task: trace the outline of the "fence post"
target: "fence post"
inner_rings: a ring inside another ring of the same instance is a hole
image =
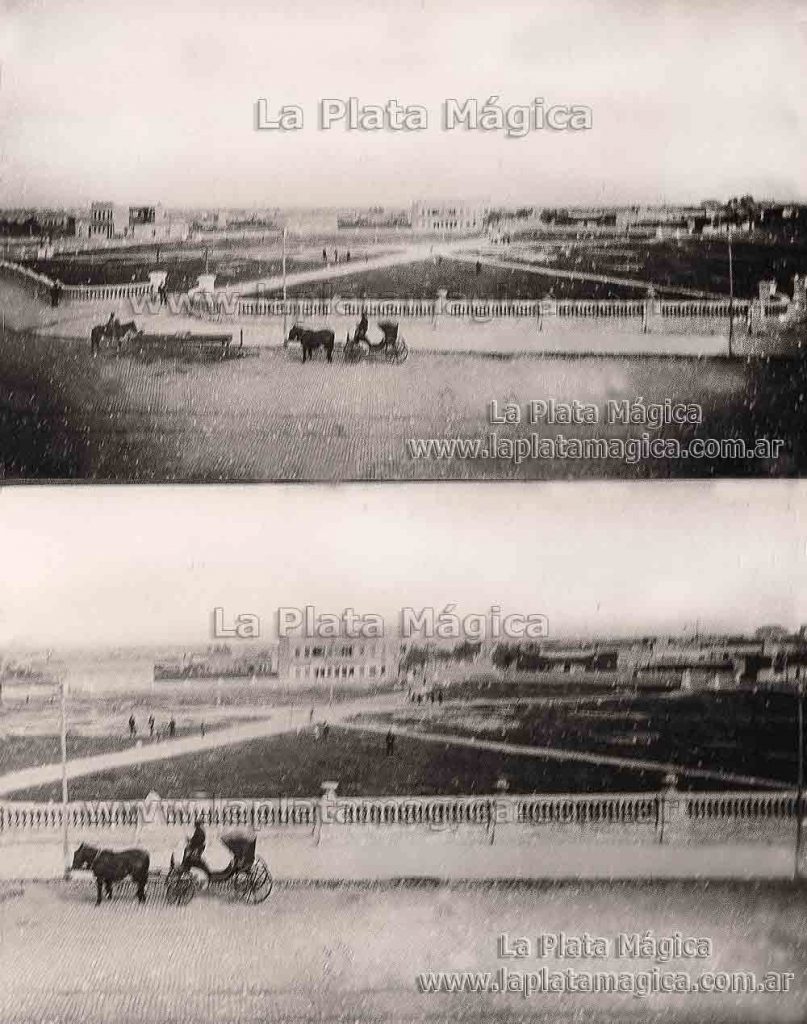
[[[319,845],[322,835],[322,825],[331,820],[333,805],[335,802],[335,796],[338,785],[338,781],[334,780],[325,780],[321,783],[322,793],[318,803],[317,812],[317,820],[315,832],[315,844]]]
[[[439,321],[439,317],[444,313],[447,303],[447,299],[448,293],[446,289],[439,289],[433,307],[432,327],[434,330],[438,329]]]
[[[680,835],[685,829],[687,818],[686,796],[677,790],[677,776],[673,773],[668,773],[665,777],[659,799],[659,819],[660,823],[659,844],[665,844],[665,832],[669,842],[670,833],[675,837]]]

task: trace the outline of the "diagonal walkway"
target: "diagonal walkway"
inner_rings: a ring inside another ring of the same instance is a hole
[[[715,770],[691,768],[674,763],[568,750],[561,748],[517,744],[442,733],[423,732],[394,725],[340,721],[338,727],[359,732],[368,731],[385,735],[390,731],[397,736],[428,742],[455,745],[507,754],[561,761],[567,761],[662,773],[673,773],[678,776],[706,779],[750,787],[789,790],[793,788],[791,784],[769,779]]]
[[[479,246],[480,238],[462,238],[446,241],[432,240],[366,260],[356,259],[351,261],[286,274],[286,286],[325,281],[430,259],[439,255],[453,258],[464,250]],[[282,274],[241,282],[215,289],[218,292],[245,294],[256,291],[280,290],[284,284]]]
[[[279,708],[264,719],[240,724],[210,732],[204,738],[198,735],[146,743],[126,749],[69,760],[67,764],[67,779],[94,774],[112,769],[174,758],[286,733],[308,726],[311,704],[295,708]],[[57,762],[18,770],[0,776],[0,798],[21,790],[61,781],[62,773],[61,763]],[[330,725],[361,712],[389,710],[400,705],[400,695],[384,696],[362,699],[329,705],[316,705],[315,720],[327,719]]]
[[[601,274],[594,272],[568,270],[509,259],[481,251],[477,253],[453,253],[452,258],[465,262],[479,262],[496,268],[518,270],[547,277],[589,281],[598,283],[646,289],[652,288],[659,294],[665,293],[707,300],[727,300],[728,296],[718,293],[695,290],[684,286],[666,286],[650,280]]]

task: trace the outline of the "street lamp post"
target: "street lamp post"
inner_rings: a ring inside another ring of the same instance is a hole
[[[730,291],[729,298],[729,325],[728,348],[728,356],[732,359],[733,353],[733,332],[734,310],[734,292],[733,269],[732,236],[731,227],[729,223],[728,228],[728,249],[729,271],[729,287]]]
[[[798,745],[797,758],[796,828],[794,863],[794,879],[798,880],[800,876],[800,864],[803,828],[802,823],[802,805],[804,782],[804,732],[803,709],[803,681],[799,673],[797,692],[797,741]]]
[[[63,863],[65,875],[68,874],[68,792],[67,769],[67,722],[66,699],[67,683],[63,677],[60,682],[61,713],[60,718],[61,771]]]
[[[282,289],[283,311],[283,342],[285,347],[287,344],[287,311],[286,306],[287,296],[286,273],[286,241],[287,229],[285,226],[282,231]]]

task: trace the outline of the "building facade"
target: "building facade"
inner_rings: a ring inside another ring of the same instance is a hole
[[[425,201],[414,201],[411,208],[411,224],[413,230],[430,233],[471,234],[484,231],[486,224],[486,219],[490,211],[490,203],[457,201],[435,202]]]
[[[110,202],[92,202],[87,223],[87,237],[106,240],[121,239],[146,242],[153,241],[184,240],[189,232],[189,224],[184,220],[170,217],[160,204],[150,205],[124,206]]]
[[[400,653],[400,645],[397,641],[357,638],[320,639],[304,637],[280,639],[278,658],[278,674],[281,679],[302,685],[351,685],[366,686],[393,685],[398,681]]]
[[[225,645],[208,649],[206,653],[186,652],[184,655],[155,663],[153,675],[154,681],[180,681],[194,679],[219,679],[256,680],[260,678],[278,678],[277,650],[273,647],[254,649],[247,652],[235,652]]]
[[[99,238],[109,240],[113,238],[123,236],[128,228],[129,218],[128,209],[123,206],[109,202],[92,202],[90,208],[88,230],[88,238]]]

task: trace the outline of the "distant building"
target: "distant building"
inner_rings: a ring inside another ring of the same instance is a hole
[[[779,640],[789,637],[789,632],[786,628],[779,625],[767,625],[759,628],[755,631],[755,638],[762,641]]]
[[[207,653],[187,653],[181,657],[155,664],[153,677],[155,681],[179,681],[197,679],[253,679],[269,677],[277,677],[278,670],[277,651],[273,648],[253,650],[243,653],[235,654],[225,646],[210,649]]]
[[[438,202],[414,201],[411,210],[411,223],[413,230],[432,233],[470,234],[484,231],[487,216],[491,208],[490,203],[455,201]]]
[[[93,202],[90,207],[87,231],[87,238],[101,238],[107,240],[124,238],[139,241],[153,241],[182,240],[186,238],[189,232],[189,224],[184,220],[171,218],[161,205],[141,205],[128,207],[108,202]]]
[[[88,232],[88,239],[101,238],[109,240],[113,238],[123,236],[128,227],[129,219],[129,213],[127,208],[121,205],[110,202],[92,202],[90,206]]]
[[[184,240],[190,231],[187,221],[180,219],[172,219],[160,204],[153,206],[130,206],[128,228],[125,236],[135,240],[150,241]]]
[[[278,671],[281,677],[293,683],[320,685],[335,683],[346,683],[370,686],[397,682],[400,646],[397,641],[357,638],[320,639],[303,637],[297,638],[280,639]]]

